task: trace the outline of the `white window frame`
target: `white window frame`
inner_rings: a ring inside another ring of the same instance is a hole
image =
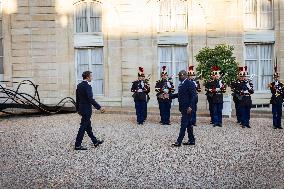
[[[90,12],[91,4],[94,3],[100,5],[101,9],[101,13],[102,13],[103,9],[102,2],[95,0],[81,0],[73,4],[74,6],[74,33],[77,34],[101,34],[103,29],[102,18],[103,14],[101,14],[100,20],[101,25],[100,30],[101,31],[90,31],[91,29],[91,16]],[[77,27],[76,18],[76,9],[78,5],[82,4],[83,3],[87,3],[87,16],[86,14],[87,20],[87,32],[78,32],[76,31]]]
[[[161,3],[165,0],[159,0],[158,3],[158,8],[159,6],[158,13],[158,18],[157,16],[158,24],[157,29],[158,33],[176,32],[184,32],[188,30],[188,5],[187,0],[169,0],[171,1],[170,10],[170,14],[169,12],[170,18],[170,22],[169,31],[167,31],[163,29],[160,28],[160,16],[163,14],[160,14],[160,9]],[[175,11],[174,5],[175,1],[183,1],[185,3],[186,7],[185,16],[186,16],[185,23],[185,28],[181,29],[177,29],[176,24],[177,23],[176,18],[177,13]]]
[[[273,30],[274,28],[274,0],[271,0],[272,4],[271,11],[272,15],[271,22],[271,27],[262,27],[261,24],[262,15],[261,12],[261,1],[264,1],[262,0],[252,0],[256,2],[256,11],[255,9],[256,18],[255,23],[256,21],[256,27],[250,27],[246,26],[245,13],[246,15],[245,4],[245,0],[244,1],[244,20],[243,18],[244,22],[244,28],[247,30],[253,29],[254,30]]]
[[[252,73],[256,75],[254,78],[255,79],[257,79],[258,87],[261,86],[261,80],[258,78],[261,77],[260,71],[261,73],[261,60],[269,60],[271,59],[261,59],[260,56],[260,46],[263,45],[272,45],[272,55],[271,62],[272,60],[272,66],[274,66],[275,58],[275,45],[276,44],[267,42],[268,43],[245,43],[244,48],[244,59],[245,65],[247,65],[246,62],[248,60],[255,60],[253,59],[247,59],[246,56],[246,46],[249,45],[256,45],[257,47],[257,61],[256,59],[258,66],[258,73]],[[267,87],[267,90],[261,90],[254,88],[254,90],[256,94],[265,93],[270,93],[270,91]],[[273,74],[272,72],[271,78],[273,78]],[[251,71],[249,70],[248,70],[249,72]],[[273,68],[272,69],[273,71]]]
[[[89,71],[93,71],[91,70],[92,66],[93,65],[102,65],[103,69],[103,71],[105,70],[104,63],[104,58],[102,64],[92,64],[92,58],[91,53],[92,49],[98,48],[102,48],[102,56],[104,57],[104,54],[103,47],[84,47],[80,48],[75,48],[75,71],[76,85],[80,83],[83,80],[81,74],[83,73],[78,73],[78,56],[77,50],[87,50],[88,52],[88,62]],[[95,92],[97,91],[93,91],[94,96],[104,96],[105,92],[105,78],[103,78],[102,81],[103,84],[102,89],[103,94],[97,93]],[[93,74],[93,82],[95,81],[94,76]],[[88,70],[84,70],[87,71],[88,71]]]
[[[160,78],[161,68],[162,68],[161,61],[159,53],[159,48],[167,47],[171,47],[172,59],[170,63],[172,63],[171,67],[172,73],[172,74],[175,73],[176,68],[177,66],[177,62],[175,52],[175,47],[182,47],[186,48],[186,58],[187,56],[186,66],[185,70],[187,71],[189,58],[188,50],[188,46],[186,45],[159,45],[158,48],[158,75]],[[176,74],[175,74],[173,79],[173,83],[176,90],[178,90],[178,85],[177,85],[179,80],[179,76]],[[173,101],[174,105],[178,102],[177,101]],[[169,77],[171,76],[169,72],[168,71]]]

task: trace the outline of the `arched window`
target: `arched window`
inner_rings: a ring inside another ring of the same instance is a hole
[[[160,0],[159,3],[159,29],[158,27],[159,32],[163,32],[180,31],[186,31],[187,27],[187,1],[185,0]]]
[[[76,33],[84,33],[101,32],[102,30],[102,8],[101,3],[96,1],[91,0],[87,0],[75,4],[75,17],[76,17],[75,21],[75,25],[76,29],[75,28]]]

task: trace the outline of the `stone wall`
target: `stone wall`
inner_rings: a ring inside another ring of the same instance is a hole
[[[68,96],[75,97],[76,79],[74,39],[74,18],[71,0],[68,6],[70,10],[64,12],[57,8],[57,0],[17,0],[17,12],[3,15],[4,41],[4,80],[18,81],[29,79],[40,85],[39,91],[44,103],[53,104],[57,102],[62,98]],[[159,79],[157,46],[158,48],[160,38],[165,38],[165,34],[157,33],[157,0],[107,0],[103,2],[103,35],[105,88],[104,95],[96,98],[105,105],[124,106],[133,105],[130,90],[131,82],[137,78],[137,66],[144,66],[146,74],[151,74],[151,85],[152,89],[150,106],[156,106],[154,87],[155,81]],[[189,64],[198,65],[194,57],[200,49],[206,46],[213,47],[217,44],[226,43],[235,46],[235,56],[242,65],[244,61],[244,43],[245,33],[243,25],[243,4],[241,0],[205,0],[195,1],[188,1],[188,32],[166,34],[170,39],[181,38],[186,39],[189,58]],[[284,72],[284,50],[283,42],[284,36],[284,2],[280,0],[274,0],[275,52],[282,76]],[[268,103],[269,94],[256,94],[253,102],[260,103]],[[200,95],[200,105],[204,108],[206,104],[205,95]]]

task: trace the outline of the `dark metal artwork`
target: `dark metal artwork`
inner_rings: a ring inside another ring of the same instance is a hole
[[[75,106],[76,104],[74,99],[70,97],[63,98],[59,103],[53,106],[49,105],[46,105],[41,102],[40,96],[38,90],[39,85],[35,85],[32,81],[28,80],[24,80],[20,82],[0,81],[0,112],[11,115],[34,114],[47,114],[68,113],[72,113],[76,112]],[[18,83],[16,90],[14,90],[5,86],[5,83]],[[31,89],[30,94],[26,91],[26,92],[21,91],[27,89]]]

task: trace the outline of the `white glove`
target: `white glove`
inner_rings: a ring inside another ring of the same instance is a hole
[[[138,92],[143,92],[143,90],[142,89],[138,89],[137,93]]]
[[[216,88],[216,91],[219,92],[220,90],[220,88]]]
[[[275,85],[278,85],[280,83],[277,81],[275,81]]]
[[[249,93],[247,89],[246,91],[245,89],[244,94],[248,94]]]
[[[223,87],[222,80],[219,81],[219,86],[222,87]]]
[[[172,87],[170,82],[167,82],[167,87],[170,88]]]
[[[145,85],[143,81],[141,81],[141,85],[143,89]]]
[[[249,83],[247,83],[246,85],[250,91],[251,87]]]
[[[198,87],[198,86],[196,82],[197,81],[193,81],[196,87]]]
[[[168,93],[169,91],[169,89],[164,89],[163,91],[164,93]]]

